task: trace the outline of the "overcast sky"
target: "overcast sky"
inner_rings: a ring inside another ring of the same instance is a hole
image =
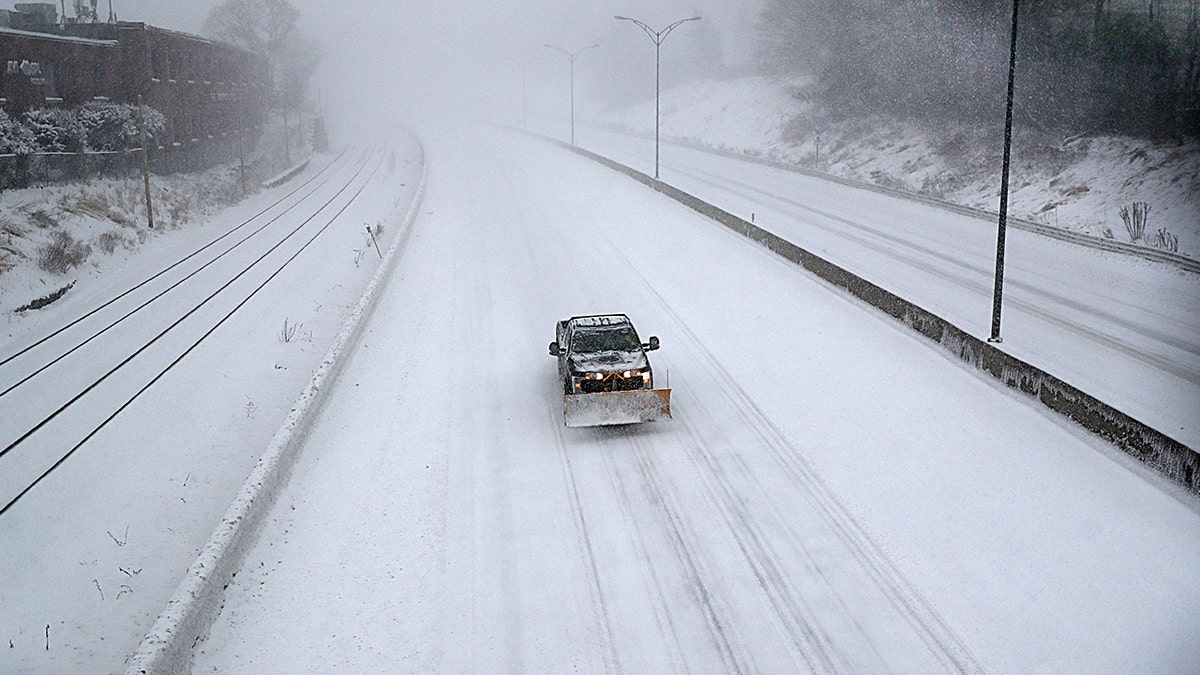
[[[478,111],[488,105],[511,116],[533,103],[540,109],[546,99],[569,86],[567,58],[545,47],[548,42],[572,50],[597,42],[601,47],[580,56],[576,63],[577,95],[582,108],[653,95],[654,44],[637,26],[613,19],[618,14],[636,17],[659,29],[680,18],[701,14],[703,21],[684,25],[663,44],[664,83],[692,67],[746,64],[753,53],[753,32],[763,0],[336,0],[291,0],[302,15],[305,30],[321,39],[326,54],[316,87],[329,113],[363,121],[371,117],[452,104]],[[111,0],[118,18],[198,34],[218,0]],[[107,17],[107,0],[100,0],[100,15]]]

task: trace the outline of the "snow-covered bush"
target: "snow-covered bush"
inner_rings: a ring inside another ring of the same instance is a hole
[[[32,132],[40,150],[46,152],[81,152],[85,146],[84,128],[75,109],[46,108],[27,111],[25,115],[26,123]]]
[[[28,155],[37,151],[37,145],[32,131],[20,122],[11,118],[7,113],[0,109],[0,154]]]
[[[74,109],[53,108],[32,110],[26,113],[24,125],[8,120],[12,129],[8,135],[33,148],[28,152],[66,152],[130,150],[140,147],[139,107],[131,104],[90,103]],[[166,127],[166,117],[156,109],[144,106],[146,135],[151,139],[161,136]],[[4,126],[0,120],[0,151],[3,147]],[[24,126],[24,133],[15,127]]]
[[[94,151],[114,151],[140,148],[139,110],[135,104],[89,103],[78,109],[78,116],[83,128],[87,147]],[[151,140],[161,135],[166,126],[165,117],[156,109],[144,106],[146,133]]]

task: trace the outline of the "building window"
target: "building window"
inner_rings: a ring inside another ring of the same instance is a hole
[[[59,95],[57,90],[55,72],[55,64],[50,61],[43,61],[41,64],[41,76],[44,95],[46,99],[57,99]]]

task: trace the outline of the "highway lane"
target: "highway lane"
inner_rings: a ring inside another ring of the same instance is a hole
[[[296,473],[227,594],[222,615],[195,651],[196,670],[289,670],[691,672],[961,672],[1195,667],[1200,661],[1195,644],[1200,512],[1114,452],[948,359],[912,335],[745,240],[607,169],[538,142],[489,128],[428,133],[430,175],[425,205],[380,304],[311,433]],[[671,422],[612,429],[565,429],[553,359],[545,352],[555,321],[575,313],[628,312],[642,333],[663,338],[654,366],[675,390]]]

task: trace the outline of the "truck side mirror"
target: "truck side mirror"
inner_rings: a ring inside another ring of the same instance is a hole
[[[548,347],[550,356],[559,356],[560,352],[559,346],[557,342],[551,342]]]
[[[656,350],[660,348],[660,343],[659,339],[655,336],[651,336],[649,339],[648,344],[643,347],[648,351]]]

